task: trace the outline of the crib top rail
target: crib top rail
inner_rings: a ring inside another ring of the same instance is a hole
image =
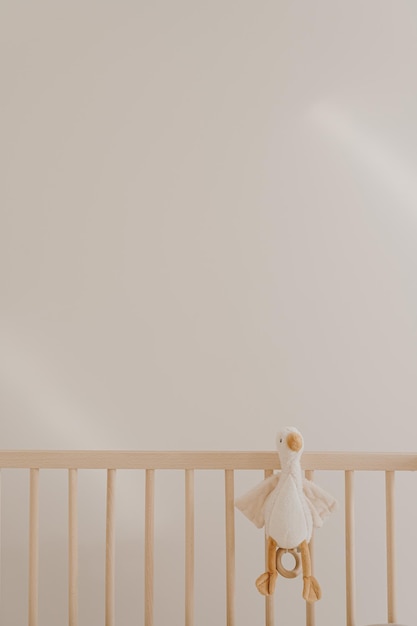
[[[88,450],[71,451],[67,450],[0,450],[0,468],[9,468],[22,469],[27,468],[50,469],[175,469],[250,470],[281,469],[277,452],[251,451],[168,451]],[[302,457],[302,466],[304,470],[323,470],[392,471],[417,471],[417,453],[331,452],[305,452]]]

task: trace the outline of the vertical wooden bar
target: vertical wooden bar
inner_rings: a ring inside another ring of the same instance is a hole
[[[69,509],[69,532],[68,559],[69,566],[68,581],[68,593],[69,615],[69,626],[78,626],[78,521],[77,498],[77,469],[69,469],[68,479],[69,495],[69,501],[68,505]]]
[[[306,626],[315,626],[316,623],[315,618],[315,604],[306,602]],[[311,564],[313,575],[314,573],[314,528],[313,533],[309,545],[311,560]],[[307,480],[313,481],[314,477],[314,470],[306,470],[305,475]]]
[[[2,506],[1,491],[1,468],[0,471],[0,609],[1,607],[1,596],[2,598],[1,589],[2,591],[1,584],[1,548],[2,544],[1,537],[1,516]]]
[[[234,509],[234,470],[225,470],[225,502],[226,524],[226,590],[227,626],[235,626],[235,532]]]
[[[355,590],[355,528],[354,505],[354,473],[352,469],[345,471],[345,529],[346,551],[346,616],[347,626],[355,626],[356,619],[355,615],[356,611]]]
[[[146,472],[145,512],[145,626],[153,626],[154,600],[154,477],[154,470],[149,468]]]
[[[185,470],[185,626],[194,626],[194,470]]]
[[[274,596],[265,596],[265,626],[274,626]],[[268,552],[267,547],[267,538],[265,534],[265,567],[268,568],[268,560],[267,556]],[[273,469],[263,471],[265,479],[269,477],[273,474]]]
[[[30,470],[30,496],[29,519],[29,603],[28,607],[29,611],[29,618],[28,620],[29,626],[38,626],[38,581],[39,559],[39,469],[34,468]]]
[[[387,555],[387,605],[388,623],[394,623],[397,621],[396,614],[397,610],[396,605],[396,568],[395,533],[395,471],[386,471],[385,475],[386,487],[386,533]]]
[[[105,584],[105,622],[106,626],[114,626],[115,622],[115,489],[116,469],[107,469],[107,488],[106,511],[106,561]]]

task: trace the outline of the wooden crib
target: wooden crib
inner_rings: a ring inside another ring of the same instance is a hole
[[[224,473],[225,539],[225,609],[224,623],[228,626],[237,626],[236,605],[235,477],[239,471],[262,471],[266,477],[280,467],[276,452],[155,452],[133,451],[1,451],[0,456],[0,468],[19,468],[28,470],[30,484],[29,493],[28,626],[40,626],[38,601],[39,581],[39,492],[40,476],[45,471],[54,469],[67,470],[68,476],[68,626],[78,626],[78,525],[77,496],[78,470],[100,469],[107,471],[105,566],[105,626],[115,626],[115,546],[116,474],[118,470],[142,470],[145,474],[143,623],[147,626],[154,626],[154,569],[155,475],[160,471],[181,470],[184,475],[185,530],[184,580],[185,626],[195,626],[195,477],[198,472],[218,470]],[[345,550],[346,626],[357,626],[355,594],[355,474],[367,470],[385,473],[387,593],[387,623],[394,624],[397,620],[395,521],[395,472],[417,471],[417,454],[341,453],[325,453],[305,452],[302,458],[302,465],[307,477],[313,481],[316,471],[344,472],[344,495],[337,494],[342,510],[344,505],[345,535]],[[277,622],[274,616],[275,598],[265,598],[264,617],[258,617],[267,626],[274,626]],[[305,626],[316,626],[315,605],[306,604]]]

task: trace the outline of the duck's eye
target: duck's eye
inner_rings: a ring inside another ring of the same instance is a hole
[[[280,443],[282,443],[282,438],[280,438]]]

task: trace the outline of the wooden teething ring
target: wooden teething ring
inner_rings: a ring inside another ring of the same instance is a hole
[[[278,571],[280,575],[286,578],[294,578],[298,576],[301,570],[301,561],[300,556],[296,549],[290,549],[278,548],[276,555],[276,566]],[[294,566],[292,570],[288,570],[283,566],[282,561],[282,556],[286,553],[290,553],[293,557],[295,561]]]

